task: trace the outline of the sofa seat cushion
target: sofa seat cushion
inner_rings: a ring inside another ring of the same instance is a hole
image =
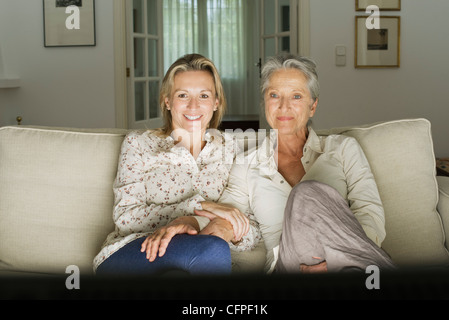
[[[318,132],[325,135],[334,133],[347,135],[356,138],[364,151],[367,157],[376,180],[385,211],[386,229],[387,234],[382,246],[398,266],[407,267],[428,267],[449,265],[449,255],[444,245],[445,239],[441,219],[437,211],[438,195],[438,187],[436,179],[436,170],[430,122],[425,119],[412,119],[378,123],[366,126],[338,128]]]
[[[0,134],[0,270],[51,273],[64,273],[68,265],[77,265],[83,273],[92,273],[92,261],[108,233],[113,230],[112,213],[113,199],[112,186],[116,173],[119,150],[126,131],[91,130],[95,132],[19,127],[2,127]]]

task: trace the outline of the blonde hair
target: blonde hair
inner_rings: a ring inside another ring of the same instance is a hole
[[[159,129],[159,132],[164,135],[168,135],[173,131],[171,111],[166,108],[165,99],[171,95],[176,74],[187,71],[207,71],[213,76],[216,96],[218,100],[218,106],[216,111],[215,111],[209,124],[209,128],[217,129],[221,123],[224,114],[226,110],[226,101],[222,84],[218,71],[212,61],[199,54],[187,54],[175,61],[168,70],[162,82],[159,98],[159,103],[164,121],[163,127]]]

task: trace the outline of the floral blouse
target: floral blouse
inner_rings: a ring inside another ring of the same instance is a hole
[[[201,209],[201,201],[217,201],[220,197],[227,184],[230,169],[237,151],[237,145],[232,135],[214,130],[208,130],[205,135],[206,144],[196,159],[190,153],[185,147],[175,145],[175,141],[171,136],[162,137],[149,130],[144,132],[134,131],[130,132],[125,138],[121,148],[116,179],[113,188],[115,199],[113,214],[113,219],[115,223],[115,230],[107,236],[102,248],[94,260],[94,269],[112,254],[128,243],[138,238],[147,236],[159,228],[167,224],[178,217],[194,215],[194,209]],[[245,246],[245,238],[236,246],[230,243],[232,248],[240,251],[250,249]],[[259,233],[253,221],[251,233]],[[204,227],[204,217],[197,217],[199,223]]]

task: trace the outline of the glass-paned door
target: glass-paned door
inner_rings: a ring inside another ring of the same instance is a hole
[[[260,24],[260,41],[259,45],[260,49],[260,59],[258,65],[260,69],[262,65],[266,60],[266,58],[282,52],[288,52],[294,54],[298,54],[298,32],[297,28],[298,16],[298,0],[259,0]],[[261,112],[259,118],[260,128],[268,128],[266,121],[264,112]]]
[[[263,63],[266,58],[281,52],[290,52],[296,54],[297,52],[297,16],[298,0],[260,0],[261,19],[260,36],[261,58]]]
[[[129,128],[155,128],[162,126],[162,120],[159,108],[159,89],[163,77],[162,22],[162,0],[133,0],[131,1],[126,1],[127,27],[127,68],[128,90],[128,124]]]

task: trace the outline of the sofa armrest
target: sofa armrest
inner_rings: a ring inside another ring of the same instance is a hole
[[[441,217],[445,234],[446,242],[446,248],[449,248],[449,176],[437,176],[437,179],[439,191],[439,200],[438,204],[437,209]]]

